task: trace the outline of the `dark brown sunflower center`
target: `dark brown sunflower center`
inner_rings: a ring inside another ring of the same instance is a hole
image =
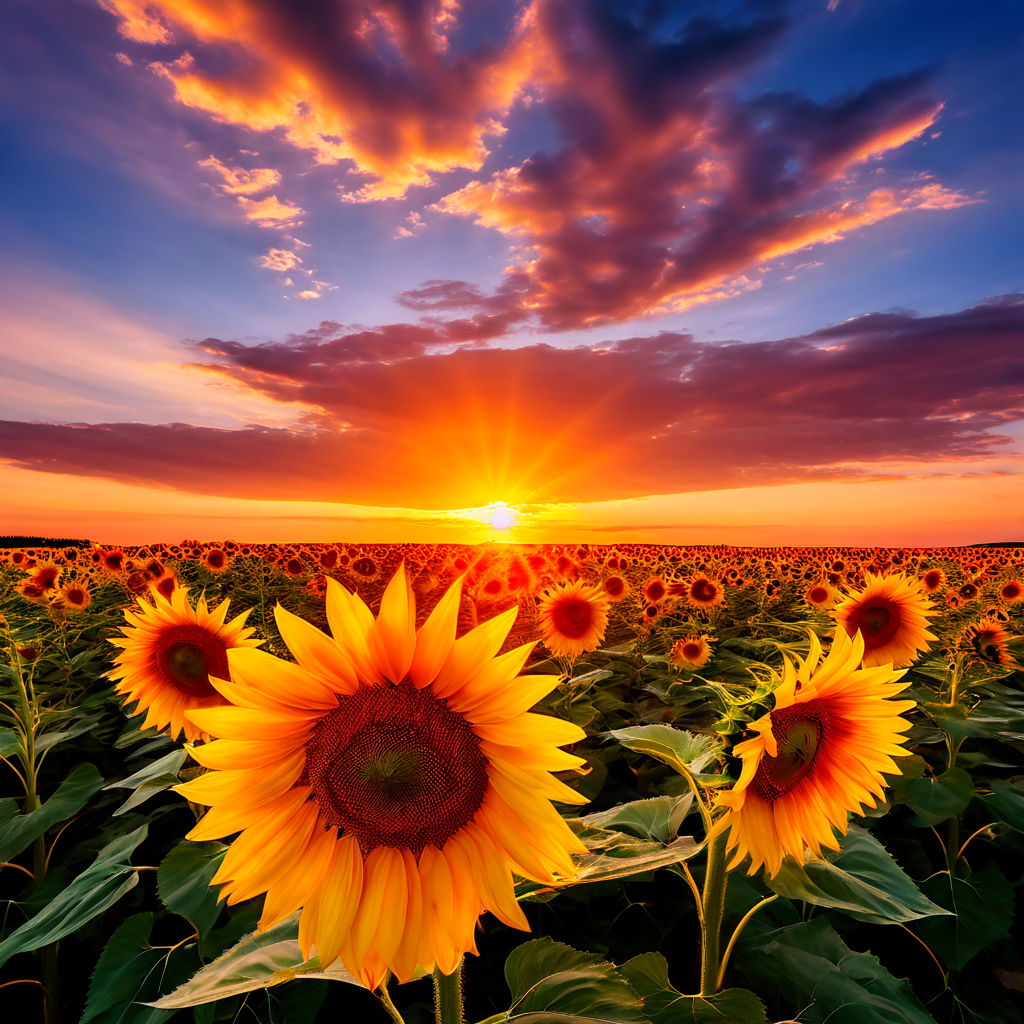
[[[693,599],[699,602],[710,602],[716,597],[717,589],[714,584],[705,579],[699,579],[691,585],[690,593]]]
[[[365,855],[380,845],[409,849],[417,855],[429,844],[440,848],[472,819],[483,799],[489,783],[486,759],[479,749],[480,741],[464,718],[449,709],[446,701],[405,681],[401,684],[363,688],[354,695],[339,697],[339,707],[320,720],[307,746],[304,777],[318,799],[325,822],[355,835]]]
[[[771,712],[772,730],[777,742],[777,757],[763,756],[751,785],[752,789],[765,801],[772,802],[786,794],[811,772],[828,730],[828,715],[820,701],[816,700]]]
[[[198,697],[215,696],[217,692],[210,682],[210,675],[224,679],[230,678],[225,644],[217,636],[202,626],[173,626],[161,636],[156,648],[155,657],[157,666],[166,681],[188,695]]]
[[[593,621],[593,609],[589,602],[576,598],[568,598],[560,601],[555,605],[552,614],[553,623],[560,634],[571,639],[578,639],[584,636],[591,628]]]
[[[850,622],[854,629],[860,629],[866,648],[876,648],[888,643],[900,627],[900,610],[895,604],[884,598],[873,598],[853,611]]]
[[[695,660],[701,655],[701,645],[695,642],[688,642],[683,645],[682,650],[683,657],[691,661]]]
[[[823,603],[828,597],[828,591],[823,587],[814,587],[810,592],[810,598],[812,602],[819,603]]]

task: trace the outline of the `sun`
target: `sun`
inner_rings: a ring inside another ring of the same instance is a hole
[[[484,507],[473,510],[479,520],[497,531],[509,531],[518,524],[520,517],[519,510],[503,501],[495,501]]]

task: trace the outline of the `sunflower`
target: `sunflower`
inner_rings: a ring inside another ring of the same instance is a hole
[[[573,658],[582,653],[595,650],[603,640],[608,620],[609,599],[603,589],[581,581],[572,581],[554,585],[540,597],[538,607],[538,616],[541,633],[546,647],[556,656]]]
[[[630,594],[630,587],[628,582],[623,575],[615,574],[605,578],[603,582],[603,588],[610,601],[617,603],[625,599]]]
[[[213,881],[230,903],[267,893],[259,928],[264,930],[301,907],[298,941],[306,958],[314,947],[324,968],[338,958],[369,988],[379,986],[389,971],[405,982],[419,966],[451,974],[465,952],[475,952],[474,930],[481,911],[489,910],[511,927],[529,929],[513,890],[513,873],[552,885],[576,874],[571,855],[585,850],[549,801],[585,802],[549,772],[581,765],[583,761],[557,748],[585,737],[578,726],[527,711],[559,682],[555,675],[518,676],[536,642],[497,655],[517,615],[514,607],[455,639],[462,579],[450,587],[418,631],[414,598],[402,564],[386,588],[376,620],[359,596],[328,580],[326,611],[333,638],[278,606],[274,611],[280,632],[298,664],[240,647],[227,652],[233,682],[215,681],[233,705],[190,712],[194,725],[217,738],[192,750],[194,758],[213,771],[176,788],[194,802],[213,805],[188,837],[201,841],[238,833]]]
[[[859,631],[864,640],[864,667],[871,667],[889,663],[898,668],[910,665],[920,651],[927,649],[929,642],[937,638],[927,630],[928,616],[935,614],[932,605],[920,591],[918,581],[899,574],[876,576],[868,572],[864,589],[850,594],[830,612],[839,626],[851,637]]]
[[[926,571],[921,577],[923,590],[927,594],[931,594],[936,592],[946,583],[944,571],[940,568],[933,568]]]
[[[685,593],[686,599],[691,605],[698,607],[710,607],[722,604],[724,600],[724,590],[720,582],[711,579],[704,575],[698,575],[687,581]]]
[[[154,585],[150,586],[153,604],[139,598],[139,612],[124,611],[129,625],[122,627],[123,636],[111,638],[111,643],[122,649],[107,677],[120,681],[114,689],[129,702],[138,701],[136,712],[147,711],[142,727],[170,728],[170,735],[176,739],[183,731],[188,741],[203,735],[184,715],[187,710],[221,705],[226,702],[211,683],[211,677],[229,677],[228,651],[235,648],[254,648],[263,641],[249,639],[253,629],[244,627],[247,611],[226,622],[228,600],[211,610],[202,596],[194,609],[189,602],[186,588],[175,587],[168,598]]]
[[[91,593],[86,583],[76,580],[67,582],[60,590],[59,599],[64,607],[73,612],[85,610],[91,604]]]
[[[728,808],[720,826],[730,828],[727,849],[734,852],[729,867],[736,867],[750,855],[749,875],[764,865],[769,875],[776,875],[787,853],[802,862],[805,847],[820,858],[822,846],[839,849],[834,829],[846,834],[848,812],[859,813],[863,805],[874,808],[884,793],[884,773],[902,774],[893,757],[905,754],[902,745],[911,723],[899,716],[916,705],[912,700],[888,700],[910,685],[890,665],[859,669],[865,645],[859,633],[852,638],[839,629],[826,659],[822,662],[820,642],[812,633],[808,658],[795,666],[787,659],[782,680],[774,692],[775,709],[748,725],[757,735],[736,745],[732,752],[743,760],[740,778],[732,789],[719,795],[718,806]]]
[[[962,635],[963,641],[972,648],[978,657],[986,661],[1006,667],[1016,667],[1016,662],[1008,647],[1009,640],[1014,639],[1005,629],[1001,621],[993,615],[987,615],[977,622],[967,626]]]
[[[686,669],[695,669],[703,667],[711,658],[711,649],[709,641],[715,641],[714,637],[707,635],[691,634],[676,642],[670,652],[669,660],[678,667]]]
[[[1000,600],[1005,603],[1009,604],[1018,602],[1024,598],[1024,584],[1018,579],[1011,579],[1004,582],[1000,588],[999,593]]]
[[[805,603],[816,610],[827,610],[834,605],[838,595],[829,582],[823,581],[811,584],[805,591],[803,596]]]

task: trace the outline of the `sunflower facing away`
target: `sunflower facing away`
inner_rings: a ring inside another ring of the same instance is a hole
[[[128,702],[137,701],[136,712],[147,712],[143,727],[169,728],[170,735],[176,739],[183,731],[187,740],[199,739],[202,731],[184,717],[186,711],[227,703],[210,682],[211,677],[228,677],[227,651],[236,648],[254,648],[263,641],[249,639],[253,629],[244,627],[247,611],[228,621],[226,617],[229,603],[227,599],[211,611],[203,596],[194,609],[189,602],[186,588],[177,587],[168,598],[151,585],[152,604],[140,598],[138,612],[124,611],[129,625],[122,627],[123,636],[111,638],[110,642],[122,650],[115,659],[115,668],[106,674],[118,682],[114,690]]]
[[[574,658],[580,654],[597,649],[604,637],[608,621],[609,598],[604,589],[581,581],[575,581],[550,587],[540,599],[537,612],[540,629],[545,645],[556,656]]]
[[[919,581],[898,574],[879,576],[867,573],[865,589],[852,593],[831,611],[837,623],[837,634],[843,630],[852,637],[859,631],[864,640],[864,667],[872,667],[890,663],[897,668],[910,666],[919,652],[925,650],[936,637],[927,629],[929,616],[934,614],[931,602],[921,593]]]
[[[259,928],[266,929],[301,907],[298,941],[306,958],[314,948],[324,967],[338,958],[371,989],[393,972],[400,982],[410,979],[417,966],[452,973],[464,952],[475,952],[474,926],[486,909],[514,928],[529,928],[513,892],[513,873],[552,885],[576,873],[571,854],[586,852],[550,801],[586,802],[549,772],[581,766],[582,760],[557,748],[585,737],[578,726],[527,711],[560,680],[554,675],[520,676],[533,642],[496,656],[515,620],[516,606],[455,639],[462,579],[453,584],[417,631],[415,605],[403,564],[386,587],[376,620],[361,598],[329,579],[325,606],[333,638],[278,606],[276,623],[297,664],[242,647],[228,652],[232,681],[214,683],[232,705],[191,712],[194,725],[217,738],[193,749],[193,757],[212,771],[176,788],[193,801],[212,806],[188,837],[203,841],[239,833],[213,880],[231,903],[267,893]]]
[[[750,855],[749,875],[764,865],[769,875],[776,875],[787,852],[802,863],[805,847],[820,858],[822,846],[839,849],[834,830],[846,834],[848,812],[859,813],[862,805],[874,807],[884,792],[884,773],[902,773],[892,758],[905,753],[902,746],[911,723],[899,716],[916,704],[910,700],[888,700],[909,685],[891,665],[859,669],[864,648],[860,634],[851,639],[840,629],[824,662],[819,641],[813,634],[808,659],[794,667],[787,659],[781,683],[774,693],[775,709],[748,725],[757,735],[736,745],[733,752],[742,759],[741,775],[734,788],[720,795],[718,805],[728,809],[721,826],[730,828],[727,849],[734,851],[730,866],[735,867]]]

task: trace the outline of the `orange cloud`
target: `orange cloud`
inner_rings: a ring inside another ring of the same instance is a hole
[[[229,167],[212,155],[204,161],[200,161],[199,166],[213,171],[221,177],[221,183],[217,186],[222,192],[232,195],[251,195],[269,189],[281,183],[281,174],[273,168],[256,168],[249,170],[238,167]]]
[[[247,219],[262,227],[270,227],[279,228],[295,226],[300,223],[306,212],[296,204],[279,200],[275,194],[259,199],[255,199],[239,195],[238,201]]]
[[[486,139],[504,133],[503,118],[543,58],[531,6],[519,14],[506,29],[500,44],[485,43],[469,54],[451,54],[449,34],[459,5],[449,0],[405,7],[363,2],[297,11],[287,0],[241,0],[227,5],[208,0],[104,0],[104,6],[120,18],[120,33],[140,43],[185,43],[190,48],[175,59],[150,65],[170,83],[177,101],[221,121],[263,132],[280,131],[291,144],[311,152],[319,163],[352,162],[353,169],[367,179],[360,187],[342,192],[345,201],[360,202],[402,197],[411,186],[429,185],[435,175],[458,168],[480,169],[488,153]]]

